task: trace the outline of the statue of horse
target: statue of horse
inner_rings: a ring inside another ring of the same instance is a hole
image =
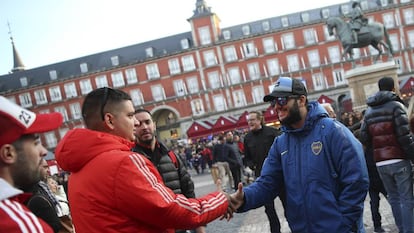
[[[342,44],[344,51],[342,55],[342,59],[348,53],[354,65],[353,54],[352,48],[360,48],[365,47],[371,45],[378,51],[378,55],[376,56],[375,61],[377,61],[380,56],[383,52],[380,46],[382,44],[392,57],[393,52],[391,43],[386,28],[381,23],[375,22],[369,23],[365,26],[362,27],[358,34],[358,42],[353,44],[352,35],[352,31],[350,25],[339,17],[330,17],[326,22],[328,29],[329,35],[333,36],[333,29],[336,28],[336,33],[340,40]]]

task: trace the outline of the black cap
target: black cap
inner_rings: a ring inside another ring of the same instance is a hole
[[[295,95],[303,95],[307,96],[307,91],[304,85],[300,80],[287,77],[280,77],[276,82],[274,87],[271,93],[263,97],[264,102],[268,102],[271,101],[277,97],[285,97]]]
[[[394,79],[390,77],[385,77],[381,78],[378,82],[378,86],[380,91],[393,91],[394,87]]]

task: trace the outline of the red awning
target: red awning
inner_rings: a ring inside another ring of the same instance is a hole
[[[197,138],[206,137],[210,135],[211,135],[211,125],[205,122],[193,122],[193,123],[189,128],[187,131],[187,136],[190,138]]]
[[[249,127],[248,126],[248,124],[247,120],[249,113],[250,112],[246,111],[242,113],[239,118],[237,122],[236,121],[237,128],[241,129]]]
[[[318,102],[322,104],[323,103],[327,103],[331,104],[335,101],[333,100],[327,96],[323,95],[322,95],[318,98]]]
[[[409,78],[401,82],[399,88],[400,86],[400,92],[401,94],[405,94],[408,95],[412,93],[414,89],[414,77],[409,77]]]
[[[212,133],[215,134],[224,133],[222,132],[233,130],[237,128],[237,119],[234,119],[236,118],[230,116],[226,117],[224,116],[220,116],[215,123],[212,128]]]
[[[274,122],[279,120],[278,117],[277,113],[272,106],[269,106],[266,110],[264,114],[263,114],[265,122],[266,123]]]

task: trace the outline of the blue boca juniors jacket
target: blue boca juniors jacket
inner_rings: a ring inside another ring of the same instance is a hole
[[[346,127],[334,119],[329,118],[323,107],[316,102],[311,102],[308,106],[308,112],[304,126],[300,129],[282,128],[284,133],[276,138],[265,161],[260,177],[252,184],[244,189],[245,197],[244,205],[239,209],[240,212],[259,207],[268,202],[272,202],[279,193],[279,187],[284,185],[286,189],[286,217],[292,232],[308,233],[327,232],[346,233],[350,232],[352,227],[361,216],[363,211],[364,201],[368,191],[369,183],[362,145]]]

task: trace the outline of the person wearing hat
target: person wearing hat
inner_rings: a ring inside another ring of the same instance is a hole
[[[237,192],[230,195],[231,203],[231,209],[243,212],[259,207],[274,200],[279,194],[282,187],[286,190],[286,217],[292,232],[363,232],[362,216],[365,198],[367,194],[369,183],[362,145],[344,125],[329,117],[323,107],[316,101],[309,102],[306,89],[301,80],[284,77],[280,77],[275,84],[272,92],[264,97],[264,101],[270,103],[277,113],[281,124],[282,134],[276,137],[265,161],[260,175],[255,182],[244,188],[240,183]]]
[[[411,171],[411,164],[410,160],[414,162],[414,141],[410,132],[409,120],[406,107],[401,99],[395,92],[394,79],[390,77],[383,77],[378,82],[379,91],[375,94],[367,99],[367,103],[368,107],[365,112],[364,120],[361,126],[360,139],[367,148],[372,148],[374,160],[379,174],[384,185],[393,214],[395,222],[400,232],[414,232],[414,222],[413,209],[414,205],[413,188],[413,175]]]
[[[73,223],[77,233],[141,232],[154,233],[158,232],[173,233],[175,229],[191,229],[201,226],[222,216],[227,213],[228,203],[228,195],[220,191],[210,193],[197,199],[187,198],[181,194],[176,194],[164,184],[162,177],[153,163],[143,155],[130,151],[135,143],[136,128],[141,124],[135,116],[135,110],[130,96],[125,91],[104,87],[92,91],[85,97],[82,108],[82,114],[86,128],[78,128],[70,130],[58,144],[55,152],[58,164],[66,171],[71,172],[68,187],[68,194]]]
[[[59,128],[63,120],[61,113],[36,114],[13,103],[4,97],[0,95],[0,220],[0,232],[32,232],[30,233],[44,232],[48,233],[54,231],[44,221],[38,218],[23,204],[30,196],[27,192],[33,186],[40,181],[41,177],[40,171],[43,159],[46,155],[47,151],[40,142],[38,134]]]

